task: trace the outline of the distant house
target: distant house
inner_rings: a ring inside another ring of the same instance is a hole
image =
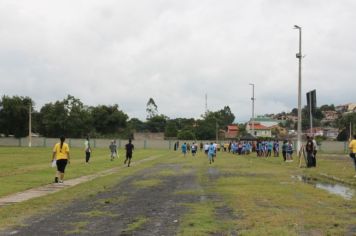
[[[332,122],[336,120],[336,118],[337,120],[339,116],[337,112],[335,111],[323,111],[324,119],[323,118],[322,122]]]
[[[336,128],[325,128],[323,129],[324,133],[324,136],[329,139],[336,139],[339,133],[339,130]]]
[[[227,127],[227,131],[225,133],[225,138],[228,139],[233,139],[237,137],[239,133],[239,129],[237,125],[228,125]]]
[[[264,126],[267,127],[272,127],[279,124],[279,123],[283,121],[282,120],[278,120],[270,118],[271,117],[263,116],[258,116],[254,119],[254,123],[259,123],[259,124]],[[251,120],[250,122],[252,122]]]
[[[319,136],[324,136],[324,132],[323,128],[319,127],[314,127],[316,128],[308,129],[304,132],[308,135]]]
[[[276,126],[269,127],[271,128],[271,132],[274,133],[276,133],[274,134],[278,137],[285,137],[289,134],[288,133],[287,129],[282,127],[278,125],[274,125]]]
[[[348,103],[350,104],[340,105],[335,107],[335,110],[340,113],[351,112],[356,112],[356,103]]]
[[[253,123],[254,133],[252,133],[252,124],[250,121],[246,126],[246,131],[251,134],[257,137],[272,137],[272,135],[271,128],[263,125],[261,123],[257,122],[255,122]]]

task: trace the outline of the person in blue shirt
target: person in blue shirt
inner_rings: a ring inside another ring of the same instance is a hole
[[[289,141],[285,140],[283,142],[282,148],[282,152],[283,160],[286,161],[287,159],[288,142]]]
[[[182,152],[185,158],[187,151],[187,146],[185,142],[181,147],[182,151]]]
[[[249,155],[251,151],[251,145],[248,141],[246,144],[246,154]]]
[[[214,162],[215,151],[215,147],[213,143],[211,141],[211,144],[209,146],[208,153],[209,163],[212,164],[210,163]]]
[[[289,140],[287,148],[287,158],[286,162],[292,162],[293,160],[292,153],[293,155],[293,145],[291,141]]]
[[[271,156],[273,145],[272,141],[268,141],[267,144],[267,157],[271,157]]]
[[[274,157],[279,157],[279,142],[280,141],[276,140],[275,141],[273,144]]]

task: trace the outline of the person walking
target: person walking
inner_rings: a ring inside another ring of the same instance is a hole
[[[181,149],[184,156],[185,157],[187,153],[187,144],[185,143],[183,143]]]
[[[293,158],[292,154],[293,156],[293,150],[294,152],[293,147],[293,145],[291,141],[289,140],[287,145],[287,149],[286,158],[287,159],[286,162],[293,162]]]
[[[283,142],[282,149],[282,153],[283,159],[286,163],[287,158],[286,160],[288,147],[288,142],[289,141],[285,140]]]
[[[195,144],[195,143],[194,141],[191,147],[192,156],[195,156],[197,151],[198,146]]]
[[[212,164],[210,163],[214,162],[214,157],[216,154],[216,149],[213,142],[211,142],[211,144],[209,146],[208,153],[209,163]]]
[[[134,148],[134,144],[133,146],[132,141],[130,138],[129,141],[125,146],[126,154],[126,158],[124,162],[124,164],[128,163],[127,166],[130,167],[131,159],[132,159],[132,155]]]
[[[355,169],[356,172],[356,135],[353,135],[353,140],[350,141],[349,146],[350,152],[350,156],[353,160]],[[354,176],[356,179],[356,174]]]
[[[91,155],[91,149],[90,145],[89,136],[87,136],[85,142],[84,141],[85,153],[85,163],[88,164],[89,164],[89,162]]]
[[[305,146],[305,150],[307,153],[307,168],[314,167],[313,152],[314,154],[314,145],[312,140],[311,137],[307,136],[307,142]]]
[[[56,183],[63,183],[64,176],[66,165],[70,163],[70,159],[69,148],[68,144],[64,142],[66,137],[62,136],[60,138],[60,142],[55,144],[53,149],[52,158],[52,162],[56,161],[57,172],[56,173],[54,181]]]
[[[316,143],[315,137],[312,137],[313,147],[314,148],[313,153],[313,167],[316,167],[316,156],[318,148],[317,141]]]
[[[112,140],[110,144],[109,148],[111,152],[111,156],[110,154],[111,159],[109,160],[113,161],[114,159],[114,158],[118,157],[117,151],[117,147],[116,142],[115,140]]]

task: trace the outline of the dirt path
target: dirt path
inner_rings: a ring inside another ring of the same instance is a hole
[[[78,200],[63,209],[50,215],[39,216],[30,220],[25,222],[26,226],[21,227],[4,232],[5,235],[146,235],[176,235],[181,217],[188,210],[181,204],[188,203],[192,203],[201,201],[201,196],[192,194],[175,194],[176,191],[184,191],[195,190],[200,187],[194,169],[192,169],[181,174],[181,166],[178,164],[161,164],[145,170],[127,178],[116,186],[106,191],[82,200]],[[169,170],[175,174],[156,176],[161,171],[166,171]],[[143,186],[138,185],[140,182]]]

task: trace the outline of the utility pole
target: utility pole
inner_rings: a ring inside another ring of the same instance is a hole
[[[251,125],[252,133],[253,137],[255,135],[254,128],[254,103],[255,99],[254,94],[254,90],[255,84],[252,83],[248,84],[252,86],[252,99],[251,97],[252,103],[252,114]]]
[[[32,105],[30,101],[29,108],[29,145],[28,143],[29,147],[32,147],[32,131],[31,133],[32,128],[32,124],[31,113],[31,108],[32,110],[31,105]]]
[[[205,113],[209,112],[208,111],[207,98],[207,94],[205,94]]]
[[[299,51],[296,55],[296,58],[297,56],[299,62],[298,79],[298,115],[297,134],[297,151],[298,155],[301,147],[301,140],[302,130],[301,125],[302,117],[301,112],[302,114],[301,107],[301,96],[302,78],[301,74],[302,64],[302,29],[300,26],[296,25],[295,24],[294,28],[299,30]]]
[[[309,104],[310,119],[310,130],[311,136],[314,136],[313,125],[313,121],[312,106],[312,92],[309,92],[309,102],[308,106]]]

